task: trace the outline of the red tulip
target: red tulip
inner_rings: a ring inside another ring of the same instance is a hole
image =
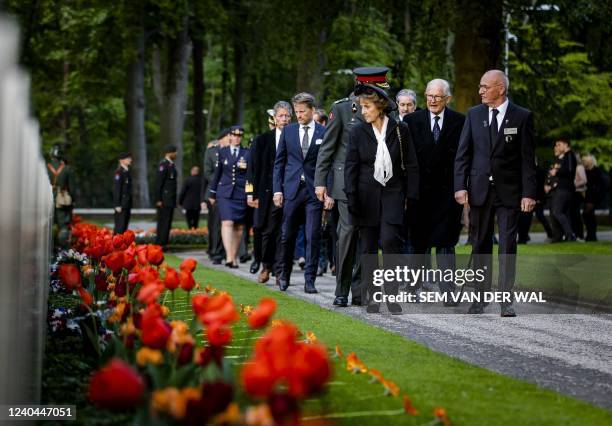
[[[183,271],[191,272],[192,273],[195,269],[197,265],[197,261],[195,259],[189,258],[183,261],[180,265],[180,270]]]
[[[296,397],[304,397],[315,392],[319,391],[331,376],[331,368],[326,350],[321,345],[315,344],[300,343],[297,347],[297,351],[293,355],[292,359],[293,363],[292,367],[292,371],[289,377],[289,393]]]
[[[188,363],[192,362],[194,350],[194,346],[192,343],[188,342],[180,346],[178,353],[177,361],[179,365],[184,365]]]
[[[108,285],[108,283],[107,278],[105,273],[101,271],[98,271],[94,279],[96,290],[100,291],[102,292],[107,291]]]
[[[80,286],[77,290],[82,300],[83,304],[90,306],[93,304],[93,298],[91,294],[85,289],[81,287]]]
[[[137,297],[138,301],[146,305],[156,302],[161,293],[163,292],[164,288],[160,283],[151,283],[141,287],[138,293]]]
[[[76,288],[81,286],[81,274],[78,266],[72,263],[64,263],[59,266],[59,273],[60,279],[65,286],[68,290],[72,290]]]
[[[114,235],[112,240],[113,242],[113,246],[116,248],[114,249],[122,250],[125,248],[124,245],[124,240],[121,234],[116,234],[118,235]]]
[[[176,270],[170,267],[169,266],[166,270],[166,275],[164,280],[164,284],[167,289],[172,291],[176,289],[178,287],[179,283],[179,275]]]
[[[143,245],[139,245],[137,246],[136,247],[136,253],[138,261],[140,265],[144,266],[148,264],[147,255],[146,257],[147,251],[147,247],[149,246]]]
[[[125,260],[123,251],[116,251],[102,258],[107,267],[111,269],[115,274],[120,272],[124,266]]]
[[[163,262],[164,258],[162,247],[158,245],[150,245],[148,246],[147,247],[146,257],[148,261],[148,262],[154,265],[159,265]]]
[[[150,304],[143,314],[141,321],[141,340],[145,345],[155,349],[164,349],[167,341],[171,334],[172,328],[163,318],[161,312],[161,307],[157,304]]]
[[[199,319],[204,325],[208,326],[215,323],[228,324],[237,321],[239,317],[230,294],[222,293],[221,294],[214,296],[196,300],[192,302],[195,311]]]
[[[182,289],[188,292],[192,290],[195,285],[195,282],[193,276],[191,272],[181,271],[179,275],[179,279],[180,285]]]
[[[226,326],[219,323],[215,323],[208,327],[206,331],[207,338],[210,345],[215,346],[224,346],[228,344],[231,340],[232,336],[232,332],[230,328]]]
[[[127,246],[131,245],[135,240],[135,234],[133,231],[129,230],[127,230],[127,231],[123,233],[123,239],[124,241]]]
[[[263,298],[259,304],[252,312],[248,317],[247,321],[250,328],[257,329],[262,328],[266,326],[269,320],[274,313],[276,309],[276,300],[269,298]]]
[[[135,249],[133,246],[124,250],[124,268],[125,268],[129,271],[131,270],[137,265],[136,260],[136,254]]]
[[[276,381],[276,377],[273,373],[269,366],[262,362],[258,362],[255,360],[244,365],[241,374],[242,383],[245,391],[252,396],[257,397],[266,397],[272,393]]]
[[[130,365],[119,359],[115,358],[93,375],[89,383],[88,396],[89,400],[99,407],[112,410],[122,410],[130,408],[140,403],[142,399],[145,389],[144,382],[142,378]]]

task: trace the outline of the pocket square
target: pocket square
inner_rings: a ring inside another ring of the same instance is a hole
[[[323,140],[322,139],[318,139],[315,141],[315,145],[319,145],[322,144]]]

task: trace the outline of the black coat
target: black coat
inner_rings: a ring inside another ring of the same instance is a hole
[[[276,150],[276,128],[256,137],[251,146],[251,160],[246,178],[253,184],[253,200],[259,200],[259,208],[255,210],[254,223],[254,227],[261,227],[266,225],[262,223],[267,214],[268,209],[272,208],[273,188],[273,175]]]
[[[398,123],[393,118],[389,118],[386,135],[386,142],[393,165],[393,176],[384,186],[374,179],[374,165],[377,148],[377,142],[371,125],[365,122],[356,124],[349,132],[349,140],[345,165],[345,190],[353,224],[357,226],[376,226],[382,221],[390,224],[399,225],[403,224],[406,199],[417,199],[419,194],[419,177],[418,166],[414,146],[407,126],[403,123]],[[401,167],[401,156],[397,132],[398,125],[402,141],[405,172]]]
[[[482,206],[487,198],[490,185],[490,176],[494,179],[496,191],[503,205],[509,208],[520,208],[521,198],[536,199],[536,175],[533,112],[509,102],[497,139],[491,142],[488,107],[483,104],[470,108],[467,114],[460,138],[455,164],[454,191],[468,190],[469,197],[468,201],[471,206]]]
[[[177,184],[177,171],[174,163],[169,161],[165,157],[160,163],[158,168],[155,189],[155,202],[162,202],[162,206],[167,208],[169,207],[176,208]]]
[[[120,166],[116,171],[114,176],[113,197],[113,206],[127,209],[132,207],[132,179],[130,170],[127,170]]]
[[[195,176],[190,176],[184,181],[179,197],[179,203],[184,209],[189,210],[201,210],[201,199],[202,185],[203,181],[200,175]]]
[[[464,115],[447,108],[444,112],[441,131],[438,142],[434,141],[430,120],[430,112],[426,108],[404,116],[404,122],[408,125],[415,148],[419,166],[419,200],[414,209],[415,218],[411,221],[411,239],[414,246],[421,249],[429,247],[449,247],[457,244],[462,226],[461,222],[462,206],[457,203],[454,198],[454,163],[461,132],[465,119]]]

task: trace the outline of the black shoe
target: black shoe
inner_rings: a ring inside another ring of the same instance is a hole
[[[250,268],[250,272],[251,274],[255,274],[259,271],[260,267],[260,262],[259,262],[256,260],[254,260],[251,265]]]
[[[502,305],[501,308],[501,317],[516,317],[516,314],[512,306],[510,305]]]
[[[362,306],[362,302],[361,297],[353,297],[351,301],[351,305],[356,306]]]
[[[222,259],[213,259],[212,263],[215,265],[219,265],[222,264]]]
[[[343,307],[347,307],[348,303],[348,297],[344,296],[337,296],[333,302],[333,305],[336,306]]]
[[[225,262],[225,266],[229,268],[233,268],[233,262]]]
[[[317,289],[315,287],[314,283],[310,282],[307,282],[304,287],[304,289],[305,293],[312,294],[318,293]]]
[[[484,309],[483,304],[479,302],[473,302],[468,311],[468,314],[482,314]]]
[[[374,303],[367,306],[366,311],[368,313],[379,313],[380,309],[380,305],[378,303]]]
[[[400,314],[398,313],[404,312],[403,311],[400,304],[395,303],[389,303],[388,302],[387,307],[390,313],[395,314]]]
[[[241,256],[239,260],[240,260],[240,263],[245,263],[251,260],[252,258],[253,257],[249,254],[244,254],[246,255]]]
[[[290,285],[288,280],[281,278],[277,281],[279,282],[279,287],[281,291],[286,291],[289,286]]]

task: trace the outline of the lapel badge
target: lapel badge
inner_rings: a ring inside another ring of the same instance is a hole
[[[488,127],[488,123],[487,120],[483,120],[483,127]]]
[[[351,108],[353,114],[357,113],[357,109],[358,110],[355,102],[353,102]]]

